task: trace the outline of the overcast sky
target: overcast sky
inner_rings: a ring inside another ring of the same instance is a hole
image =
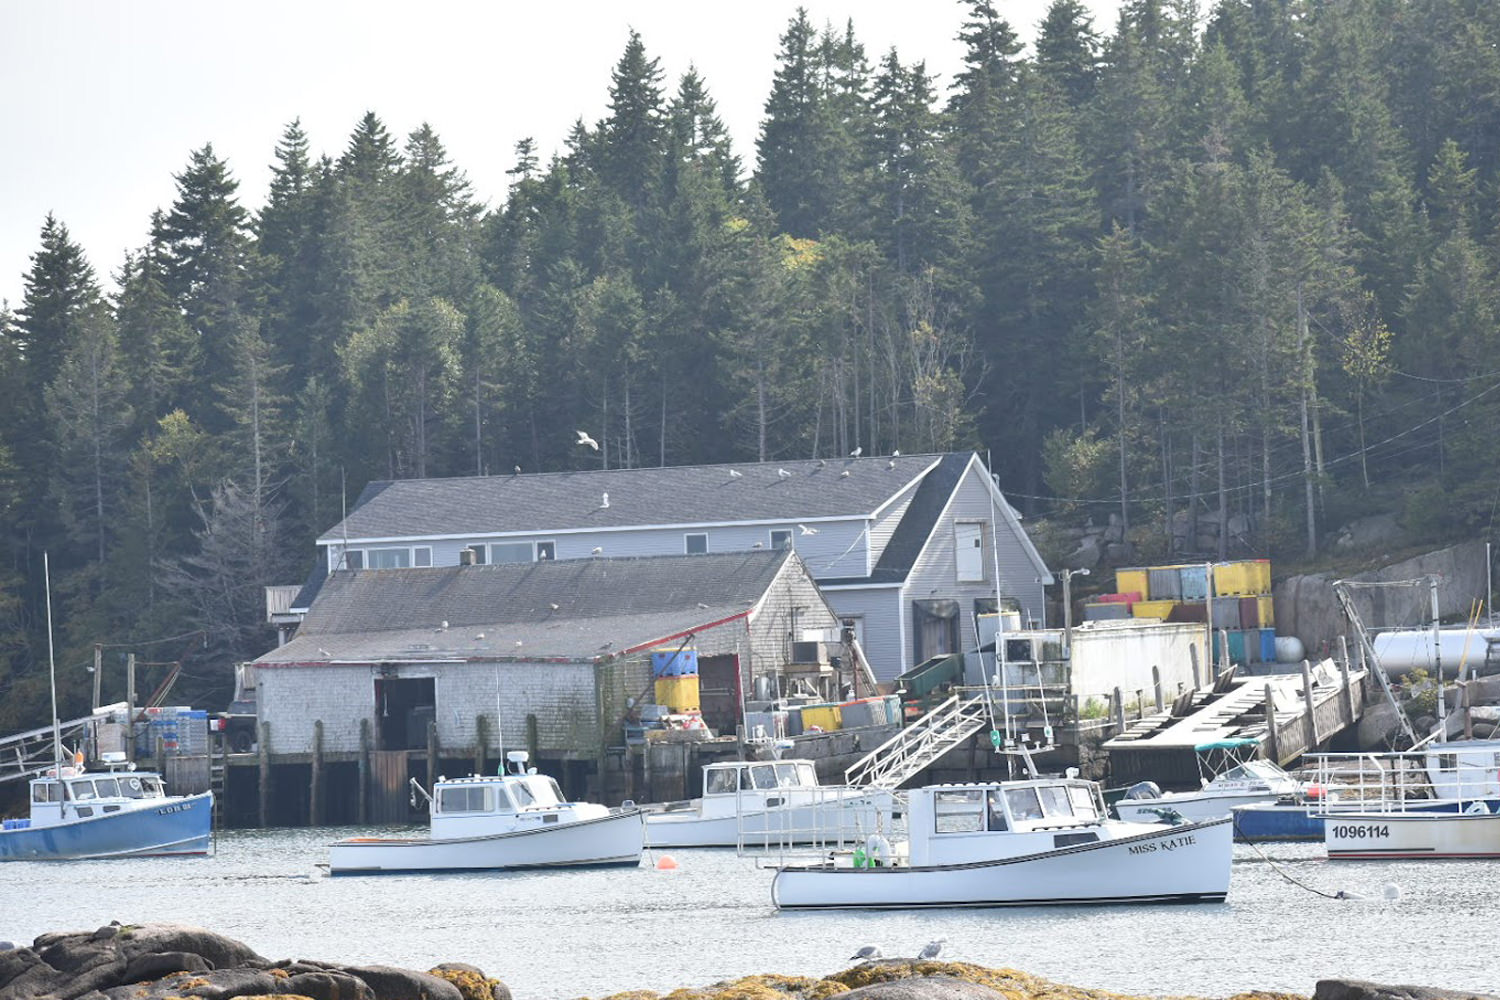
[[[399,142],[423,121],[431,123],[479,198],[493,205],[503,196],[516,140],[533,136],[545,162],[578,117],[592,125],[605,114],[610,73],[634,27],[664,71],[668,94],[689,65],[697,66],[748,167],[782,35],[798,0],[634,0],[527,3],[442,0],[421,4],[373,0],[0,0],[0,296],[16,309],[45,216],[51,211],[65,224],[108,289],[124,253],[145,243],[152,210],[171,206],[178,174],[194,150],[211,142],[239,182],[241,201],[252,212],[263,203],[275,146],[287,122],[300,117],[315,154],[338,155],[362,113],[373,110]],[[955,0],[801,0],[816,25],[850,20],[872,63],[895,45],[904,64],[924,60],[945,94],[962,57],[956,36],[966,8]],[[1049,0],[994,0],[997,8],[1029,42]],[[1119,0],[1088,0],[1102,34],[1111,30]]]

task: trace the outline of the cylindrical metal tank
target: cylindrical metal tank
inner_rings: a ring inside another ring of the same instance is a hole
[[[1399,676],[1419,667],[1435,674],[1433,650],[1435,633],[1430,629],[1381,632],[1375,635],[1372,642],[1379,662],[1388,675]],[[1467,664],[1471,672],[1484,666],[1490,639],[1500,643],[1500,629],[1451,628],[1438,630],[1438,649],[1444,676],[1450,679],[1455,677],[1462,664]]]

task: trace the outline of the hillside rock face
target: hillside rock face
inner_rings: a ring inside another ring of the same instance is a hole
[[[1440,616],[1466,618],[1476,597],[1485,598],[1488,569],[1484,542],[1474,541],[1431,552],[1370,572],[1347,576],[1352,581],[1407,581],[1435,575],[1440,578],[1438,594]],[[1277,635],[1293,635],[1301,639],[1311,660],[1337,653],[1336,637],[1348,634],[1348,625],[1332,589],[1334,574],[1322,573],[1287,578],[1275,584],[1273,593]],[[1367,628],[1399,626],[1421,627],[1431,621],[1431,590],[1427,586],[1354,588],[1355,602]]]

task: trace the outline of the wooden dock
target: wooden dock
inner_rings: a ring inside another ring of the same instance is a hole
[[[1261,743],[1261,755],[1282,765],[1290,764],[1306,753],[1326,746],[1329,740],[1359,721],[1365,704],[1369,672],[1351,668],[1346,661],[1323,660],[1315,667],[1304,661],[1298,673],[1221,678],[1212,688],[1189,691],[1164,711],[1145,716],[1102,745],[1110,756],[1111,783],[1118,785],[1149,779],[1167,787],[1198,787],[1200,779],[1194,748],[1203,744],[1236,739],[1253,739]]]

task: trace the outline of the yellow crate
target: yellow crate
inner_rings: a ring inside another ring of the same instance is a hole
[[[1143,600],[1149,599],[1149,574],[1145,568],[1116,569],[1116,593],[1139,593]]]
[[[658,678],[655,682],[656,703],[666,707],[675,713],[697,711],[701,710],[699,678],[696,674],[687,676]]]
[[[816,726],[826,732],[840,730],[842,721],[840,706],[834,704],[804,705],[801,710],[803,729],[804,733]]]
[[[1181,602],[1173,600],[1136,601],[1132,606],[1132,616],[1138,618],[1157,618],[1165,620],[1173,608]]]
[[[1268,594],[1259,594],[1257,598],[1259,625],[1263,628],[1271,628],[1275,626],[1274,604],[1272,596]]]
[[[1213,568],[1214,591],[1217,596],[1253,596],[1271,593],[1270,560],[1242,560],[1233,562],[1215,564]]]

